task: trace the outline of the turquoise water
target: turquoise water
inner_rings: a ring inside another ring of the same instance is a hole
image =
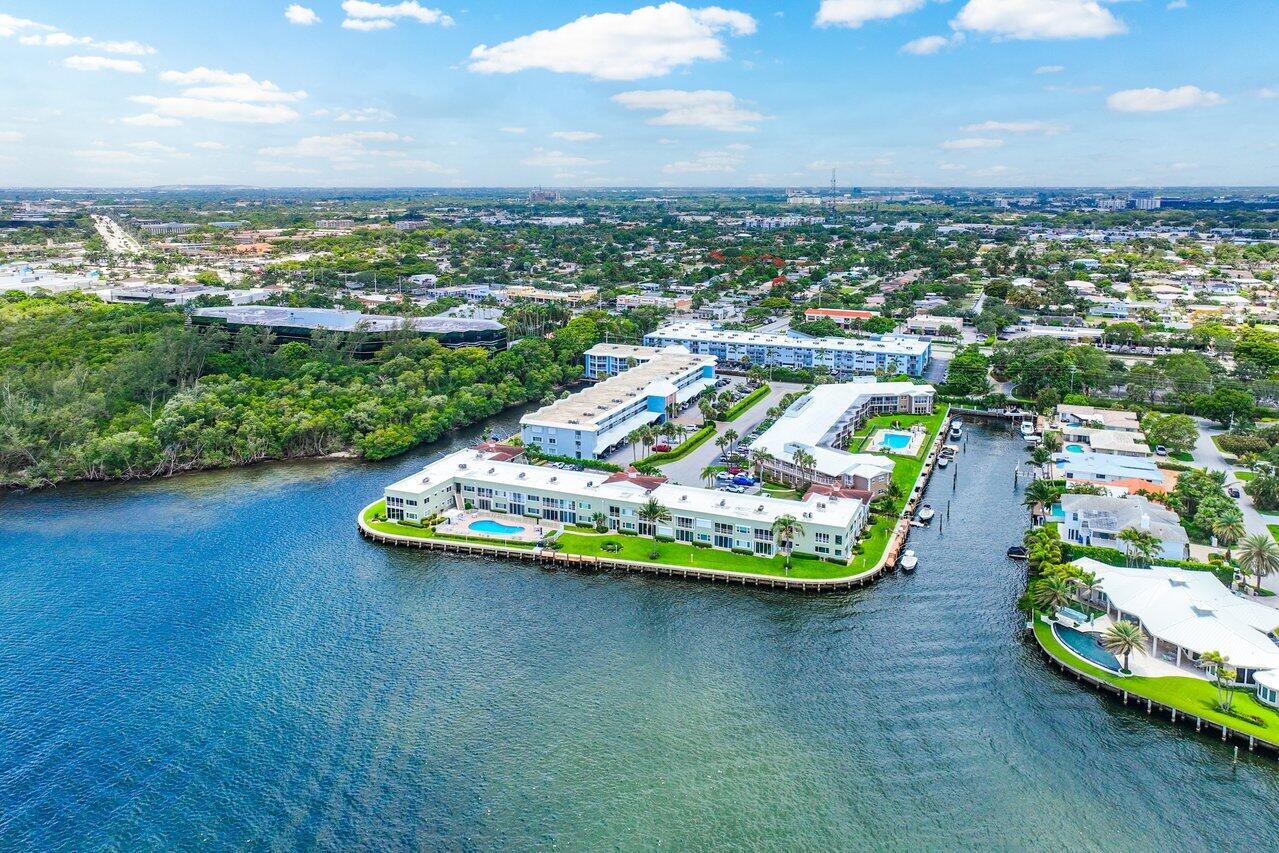
[[[1054,623],[1053,630],[1059,640],[1065,645],[1085,659],[1103,668],[1117,673],[1122,671],[1119,659],[1104,648],[1099,640],[1092,634]]]
[[[910,444],[912,437],[909,433],[905,433],[886,431],[882,437],[883,445],[890,450],[905,450]]]
[[[521,526],[506,525],[490,519],[483,519],[469,524],[468,529],[481,533],[493,535],[510,535],[522,532],[525,528]]]
[[[1085,452],[1083,447],[1078,444],[1067,444],[1064,448],[1065,451],[1069,453],[1073,453],[1077,454]]]
[[[1021,438],[972,427],[967,448],[927,492],[939,518],[910,539],[921,568],[844,595],[811,595],[578,571],[375,546],[357,537],[353,518],[387,483],[417,470],[443,446],[377,465],[342,462],[268,466],[143,483],[65,488],[0,501],[0,850],[531,849],[937,850],[946,848],[1107,850],[1221,850],[1241,838],[1267,848],[1279,807],[1279,761],[1245,752],[1233,771],[1229,746],[1093,692],[1051,669],[1024,637],[1016,603],[1025,569],[1002,558],[1027,519],[1011,473],[1026,454]],[[503,436],[518,428],[515,414],[492,427]]]

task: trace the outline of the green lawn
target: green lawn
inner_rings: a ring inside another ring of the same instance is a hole
[[[1272,742],[1279,742],[1279,712],[1258,702],[1253,694],[1246,690],[1235,690],[1233,710],[1262,719],[1264,724],[1259,725],[1248,720],[1221,712],[1216,707],[1216,687],[1208,681],[1190,677],[1121,677],[1085,662],[1064,648],[1057,640],[1048,624],[1037,617],[1034,624],[1034,630],[1037,638],[1050,654],[1072,667],[1093,677],[1126,690],[1131,694],[1152,700],[1176,708],[1182,712],[1228,726],[1242,732],[1264,738]]]
[[[424,539],[472,542],[479,544],[499,545],[518,548],[534,548],[532,543],[510,540],[503,540],[488,536],[464,536],[438,533],[426,528],[390,521],[373,521],[373,515],[385,512],[385,501],[381,500],[372,505],[363,512],[363,519],[368,527],[382,533]]]
[[[1274,538],[1279,542],[1279,524],[1268,524],[1267,528],[1271,533]]]
[[[1242,482],[1248,482],[1254,479],[1256,475],[1255,472],[1249,471],[1237,471],[1232,474],[1233,477]]]

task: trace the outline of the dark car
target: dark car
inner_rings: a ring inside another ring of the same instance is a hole
[[[1230,497],[1237,499],[1241,498],[1241,492],[1239,488],[1231,486],[1226,490]]]

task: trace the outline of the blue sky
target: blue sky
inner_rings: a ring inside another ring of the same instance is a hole
[[[1279,2],[1256,0],[817,0],[724,3],[520,2],[489,0],[338,0],[195,2],[149,0],[0,2],[0,186],[142,186],[167,183],[240,183],[264,186],[671,186],[817,185],[836,167],[843,185],[1279,185],[1279,70],[1259,34],[1279,32]]]

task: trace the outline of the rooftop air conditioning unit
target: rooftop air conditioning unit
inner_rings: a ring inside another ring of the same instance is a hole
[[[526,477],[526,472],[519,472],[518,475],[518,479],[525,479]]]
[[[491,467],[486,473],[490,475],[491,475],[495,473],[495,468]]]
[[[460,470],[464,470],[468,468],[467,463],[459,463],[458,467]]]
[[[559,480],[557,476],[552,476],[549,481],[551,483],[555,483]]]

